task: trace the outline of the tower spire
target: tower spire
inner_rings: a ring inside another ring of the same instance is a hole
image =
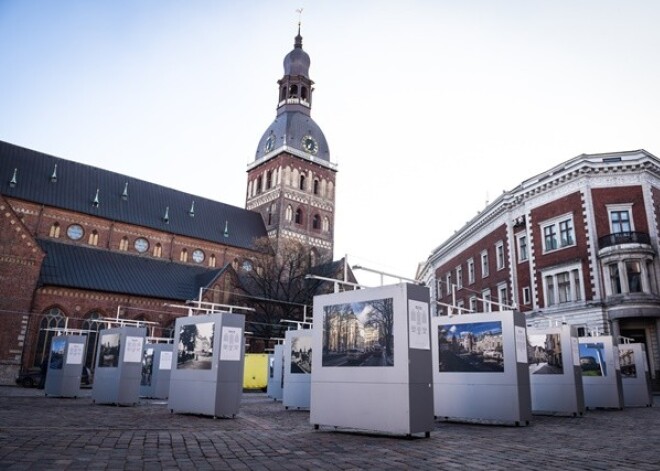
[[[303,8],[300,8],[295,10],[298,14],[298,32],[296,37],[295,38],[294,48],[302,48],[301,24],[301,18],[303,10]]]

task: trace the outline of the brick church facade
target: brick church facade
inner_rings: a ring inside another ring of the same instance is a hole
[[[235,289],[242,271],[253,269],[253,261],[259,254],[254,241],[268,236],[274,241],[291,238],[313,247],[314,264],[332,266],[333,240],[336,165],[331,162],[327,140],[310,115],[313,83],[308,74],[310,61],[298,32],[293,49],[284,59],[284,77],[279,81],[276,119],[260,139],[254,161],[248,167],[246,205],[244,209],[0,141],[0,384],[11,384],[19,371],[38,366],[49,350],[50,341],[58,328],[89,330],[86,365],[93,368],[99,319],[117,317],[148,322],[151,336],[171,337],[175,319],[185,313],[178,306],[204,293],[204,300],[220,303],[236,302]]]

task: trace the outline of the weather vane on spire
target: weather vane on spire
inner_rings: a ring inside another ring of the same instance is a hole
[[[295,10],[298,14],[298,24],[300,30],[301,21],[301,18],[303,10],[303,8],[302,7]]]

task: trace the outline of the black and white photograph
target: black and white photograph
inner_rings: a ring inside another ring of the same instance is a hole
[[[438,326],[439,358],[439,372],[504,372],[504,364],[502,324],[499,320],[489,322],[483,322],[447,325]]]
[[[98,362],[98,367],[117,367],[119,362],[120,342],[120,333],[109,333],[101,335],[100,346],[101,344]]]
[[[148,348],[144,350],[142,358],[141,379],[141,386],[151,386],[151,381],[153,370],[154,348]]]
[[[393,298],[387,298],[361,302],[324,306],[322,366],[337,366],[368,366],[385,367],[394,365],[394,325]]]
[[[312,336],[301,336],[299,337],[292,337],[291,342],[291,359],[290,372],[293,374],[311,374],[312,368]]]
[[[528,334],[527,339],[527,346],[529,370],[531,374],[564,374],[561,340],[561,333],[549,333],[547,334]]]
[[[198,369],[202,370],[211,369],[213,356],[214,326],[212,321],[207,323],[203,323],[183,325],[180,330],[177,357],[177,369]]]
[[[579,343],[580,364],[582,372],[582,376],[607,376],[607,366],[605,361],[604,344],[601,342],[593,343]]]
[[[58,369],[62,369],[64,362],[64,355],[66,343],[66,339],[59,337],[53,337],[51,345],[51,351],[50,358],[49,369],[53,370]]]
[[[621,374],[623,378],[636,378],[637,376],[636,372],[635,357],[633,349],[625,346],[625,344],[619,346],[619,359]]]

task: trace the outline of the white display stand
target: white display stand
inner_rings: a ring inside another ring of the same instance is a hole
[[[435,398],[434,407],[436,417],[447,420],[472,421],[520,426],[529,424],[532,417],[530,383],[527,354],[526,323],[524,314],[510,310],[484,313],[437,317],[433,318],[433,371]]]
[[[312,329],[299,329],[287,331],[285,335],[283,372],[284,384],[282,395],[282,402],[286,409],[292,408],[303,409],[308,409],[310,405],[312,366]]]
[[[284,361],[284,345],[275,345],[273,354],[269,357],[269,375],[267,389],[267,396],[277,401],[282,401],[283,397],[283,387],[284,375],[283,371]]]
[[[171,369],[173,364],[173,344],[151,344],[147,343],[143,350],[140,390],[140,396],[155,399],[167,399],[169,394]]]
[[[650,372],[648,366],[646,355],[645,345],[641,343],[624,343],[618,345],[619,361],[622,382],[624,405],[626,407],[651,407],[653,404],[653,399]]]
[[[428,437],[434,428],[431,344],[428,288],[412,284],[402,284],[349,291],[314,297],[313,370],[312,379],[310,421],[315,427],[326,426],[407,436],[422,433]]]
[[[128,327],[119,327],[99,331],[97,359],[92,392],[93,403],[102,404],[135,405],[139,399],[139,395],[142,361],[142,352],[146,334],[146,328]]]
[[[614,408],[619,409],[623,408],[623,396],[621,375],[619,367],[618,349],[615,344],[612,336],[596,336],[592,337],[579,337],[579,350],[586,409],[599,408]]]
[[[569,325],[563,325],[554,327],[531,329],[527,328],[527,340],[528,358],[531,388],[532,408],[533,414],[547,414],[581,416],[586,411],[578,345],[577,329]]]
[[[244,329],[245,315],[223,312],[206,315],[178,318],[175,325],[174,356],[170,379],[168,406],[172,412],[207,415],[214,417],[235,417],[239,410],[242,393],[244,358]]]
[[[51,349],[49,357],[48,368],[44,389],[46,396],[57,397],[76,397],[80,396],[80,385],[86,350],[86,343],[87,337],[80,335],[63,335],[53,337],[51,343]]]

